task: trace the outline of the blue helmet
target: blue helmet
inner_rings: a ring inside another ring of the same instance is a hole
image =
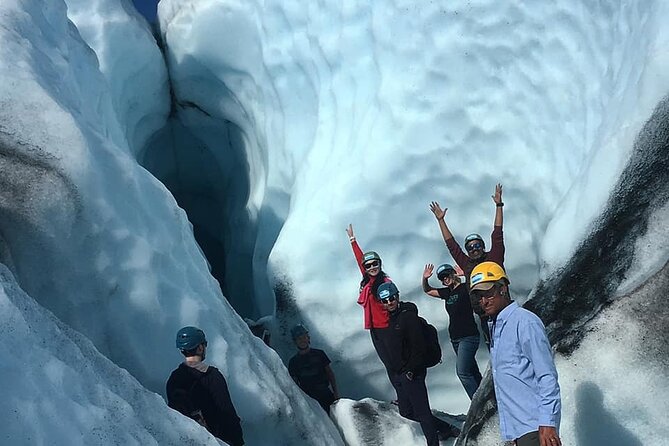
[[[466,246],[469,242],[476,240],[480,241],[483,246],[484,247],[485,247],[485,243],[483,239],[480,234],[474,233],[472,233],[467,236],[464,241],[464,245]]]
[[[399,290],[393,282],[383,282],[378,288],[377,292],[377,296],[381,301],[385,301],[389,300],[393,296],[399,295]]]
[[[187,326],[182,328],[177,332],[176,339],[176,347],[180,350],[184,351],[193,350],[201,344],[207,344],[206,338],[204,332],[200,329],[196,327],[191,326]]]
[[[292,338],[295,339],[305,334],[308,334],[308,331],[306,327],[302,324],[297,324],[290,330]]]
[[[364,264],[370,261],[375,260],[381,262],[381,259],[378,253],[374,251],[369,251],[363,254],[362,263]]]
[[[439,280],[443,280],[444,278],[450,274],[455,273],[455,269],[449,264],[441,264],[437,269],[437,277]]]

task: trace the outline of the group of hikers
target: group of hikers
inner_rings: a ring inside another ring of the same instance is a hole
[[[429,204],[437,221],[445,243],[456,265],[442,264],[435,271],[443,287],[434,289],[427,280],[434,274],[434,264],[425,264],[422,276],[422,289],[429,297],[442,299],[449,317],[448,332],[456,358],[456,373],[469,398],[473,398],[482,380],[475,356],[481,340],[474,313],[480,318],[482,335],[489,350],[502,439],[518,446],[562,446],[559,434],[561,403],[557,373],[543,323],[536,315],[518,306],[511,298],[508,277],[504,268],[504,257],[502,184],[497,184],[492,198],[495,204],[495,215],[490,250],[486,251],[484,239],[478,234],[469,234],[464,241],[465,252],[455,240],[445,221],[446,211],[436,201]],[[372,344],[395,391],[400,416],[419,422],[428,446],[438,445],[440,440],[460,435],[459,429],[434,416],[431,411],[426,384],[427,369],[435,364],[433,343],[438,343],[435,330],[419,315],[415,303],[401,301],[398,287],[383,269],[381,256],[375,251],[362,252],[351,225],[346,230],[362,277],[357,303],[363,307],[364,328],[370,332]],[[243,445],[241,428],[224,379],[216,368],[204,365],[206,342],[203,332],[193,327],[184,327],[177,335],[177,346],[187,359],[172,374],[166,386],[169,406],[199,421],[213,434],[234,446]],[[317,401],[328,414],[331,404],[339,398],[336,380],[326,352],[311,347],[309,332],[303,324],[297,324],[290,332],[298,351],[289,361],[289,373],[304,392]],[[183,404],[185,394],[198,404]],[[431,343],[430,327],[435,333]]]

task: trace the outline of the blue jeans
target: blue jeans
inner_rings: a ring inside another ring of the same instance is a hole
[[[452,340],[452,345],[456,355],[456,368],[457,374],[466,392],[471,400],[482,380],[482,376],[479,370],[475,357],[476,352],[478,348],[480,339],[479,335],[469,336]]]

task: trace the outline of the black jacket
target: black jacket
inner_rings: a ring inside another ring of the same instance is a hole
[[[425,365],[425,356],[426,350],[425,341],[422,324],[418,316],[418,311],[416,305],[410,302],[400,302],[397,310],[390,314],[390,328],[393,334],[389,346],[389,359],[391,371],[398,374],[404,374],[411,371],[414,375],[424,375],[426,371]]]
[[[187,416],[191,415],[183,412],[183,407],[180,400],[185,393],[191,397],[192,403],[195,407],[201,410],[208,430],[211,434],[233,446],[240,446],[244,444],[243,436],[240,421],[232,402],[225,379],[217,368],[209,366],[207,372],[203,373],[182,363],[170,376],[167,382],[166,389],[168,401],[168,406],[181,412]]]

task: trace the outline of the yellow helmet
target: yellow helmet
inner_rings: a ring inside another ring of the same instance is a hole
[[[487,261],[479,264],[474,268],[470,276],[470,291],[479,290],[487,290],[493,287],[495,283],[505,278],[507,284],[510,282],[504,270],[501,266],[494,262]]]

